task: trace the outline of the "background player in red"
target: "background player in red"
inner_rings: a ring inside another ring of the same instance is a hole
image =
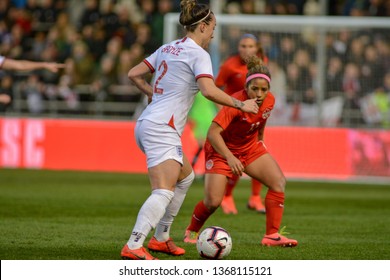
[[[251,34],[244,34],[240,39],[238,45],[238,54],[231,56],[224,62],[220,68],[220,70],[215,82],[217,86],[221,88],[230,95],[244,88],[247,71],[246,60],[250,57],[256,55],[262,59],[265,64],[267,63],[267,59],[263,53],[262,49],[258,42],[257,38]],[[221,205],[223,212],[227,214],[237,214],[237,209],[233,197],[233,191],[240,177],[238,176],[233,176],[228,182],[226,188],[226,192]],[[265,208],[262,202],[261,193],[261,183],[254,179],[251,179],[251,190],[252,192],[247,205],[249,209],[255,210],[261,213],[265,213]]]
[[[233,175],[241,176],[243,172],[264,184],[269,188],[265,198],[266,216],[266,233],[261,242],[265,246],[273,246],[294,247],[299,243],[295,240],[286,238],[279,233],[284,207],[284,195],[286,180],[278,164],[268,152],[263,142],[264,132],[267,120],[274,106],[275,100],[273,94],[269,92],[271,78],[268,68],[262,64],[260,58],[252,57],[248,62],[245,89],[232,95],[240,101],[255,98],[259,106],[259,112],[255,114],[248,114],[225,107],[218,113],[210,127],[205,145],[206,162],[205,187],[205,198],[196,205],[190,223],[185,232],[184,242],[191,243],[196,243],[196,238],[201,228],[209,217],[221,204],[225,191],[226,183]]]

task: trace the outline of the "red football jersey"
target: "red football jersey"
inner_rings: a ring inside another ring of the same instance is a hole
[[[259,129],[266,125],[266,122],[275,104],[275,99],[273,94],[269,92],[261,105],[257,114],[247,113],[231,107],[224,106],[215,117],[213,121],[219,125],[224,129],[221,134],[229,150],[234,154],[244,154],[251,149],[252,146],[258,142],[258,133]],[[231,95],[239,100],[244,101],[248,99],[247,91],[242,90]],[[207,140],[205,146],[209,148],[212,146]]]
[[[235,55],[228,58],[221,66],[219,72],[215,81],[215,83],[219,88],[225,87],[224,90],[227,94],[231,95],[241,90],[245,87],[246,75],[248,71],[247,66],[244,62],[239,55]],[[268,58],[264,56],[263,59],[264,63],[267,64]]]
[[[238,91],[243,89],[245,85],[246,76],[247,72],[247,66],[242,60],[238,54],[229,58],[224,62],[220,68],[217,78],[216,77],[215,84],[219,87],[225,87],[224,90],[226,93],[230,95]]]

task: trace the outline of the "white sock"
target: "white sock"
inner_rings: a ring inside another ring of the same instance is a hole
[[[156,227],[157,224],[163,216],[166,211],[167,207],[171,201],[174,195],[174,192],[164,189],[155,189],[151,194],[142,206],[138,214],[136,223],[134,227],[131,235],[127,244],[130,249],[137,249],[143,246],[146,237],[152,229]]]
[[[169,239],[170,235],[170,228],[172,224],[174,219],[178,213],[185,198],[187,192],[193,181],[195,177],[193,170],[191,174],[179,182],[177,184],[174,192],[174,196],[171,202],[166,209],[165,215],[161,219],[156,227],[155,231],[154,236],[158,241],[165,241]]]

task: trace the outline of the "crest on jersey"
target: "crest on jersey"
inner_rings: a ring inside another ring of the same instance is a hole
[[[271,113],[271,110],[273,109],[267,108],[263,111],[262,116],[262,118],[265,119],[269,118],[269,117]]]
[[[176,146],[176,151],[178,155],[180,158],[184,156],[183,155],[182,146]]]
[[[212,161],[211,159],[207,161],[206,164],[206,169],[209,170],[213,167],[214,163],[213,164],[213,159]]]

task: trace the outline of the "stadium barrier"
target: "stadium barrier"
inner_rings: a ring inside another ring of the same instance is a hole
[[[142,173],[147,173],[145,157],[136,145],[134,135],[135,122],[90,120],[40,119],[18,118],[0,118],[0,167],[13,168],[96,171]],[[382,181],[390,185],[390,131],[380,130],[363,130],[336,128],[279,127],[269,127],[265,134],[265,142],[270,152],[279,163],[286,176],[291,179],[346,180]],[[187,125],[182,138],[184,152],[191,161],[197,151],[197,143],[191,130]],[[201,154],[195,168],[196,173],[202,174],[204,163],[204,158]]]

